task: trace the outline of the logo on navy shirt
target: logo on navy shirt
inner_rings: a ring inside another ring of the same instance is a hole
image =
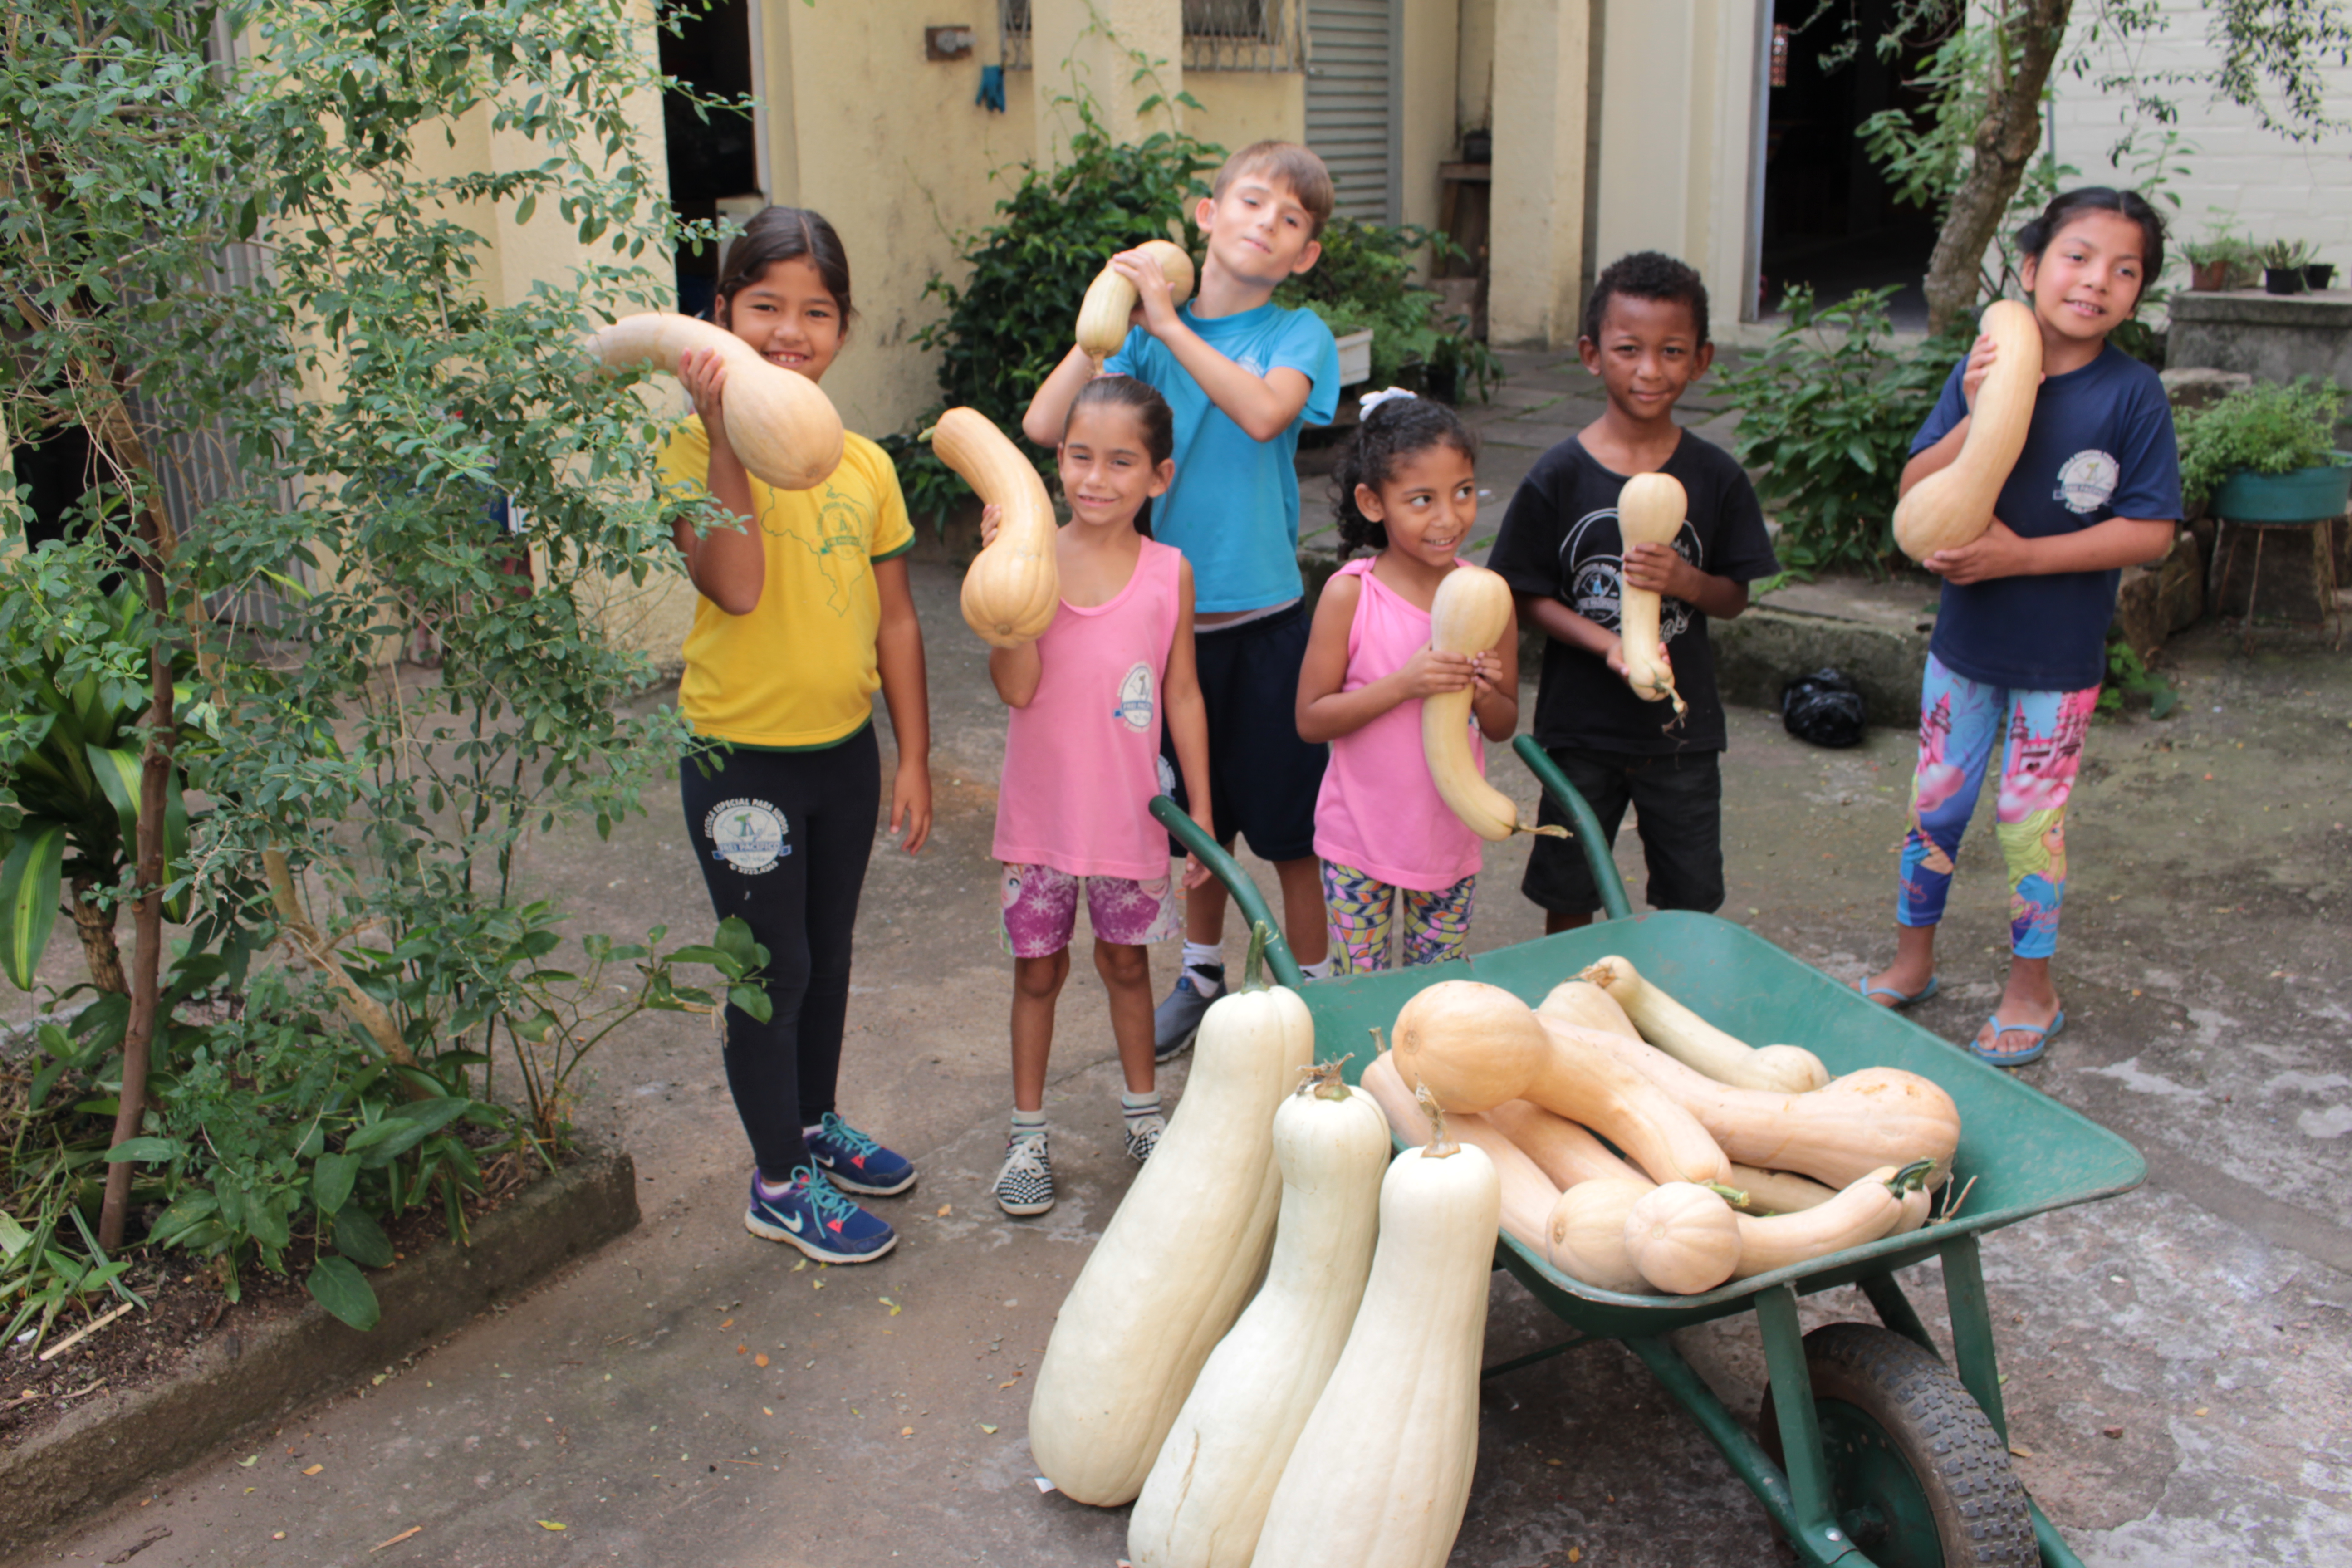
[[[1622,584],[1622,536],[1617,530],[1618,511],[1612,506],[1585,514],[1570,528],[1560,548],[1564,584],[1563,601],[1580,615],[1610,631],[1620,630],[1620,598]],[[1692,611],[1686,602],[1665,596],[1661,601],[1660,639],[1670,644],[1690,626]],[[1694,529],[1686,520],[1674,544],[1675,551],[1696,566],[1703,566],[1704,550]]]
[[[2078,515],[2092,514],[2107,504],[2120,483],[2120,469],[2116,459],[2104,451],[2086,449],[2069,458],[2058,470],[2058,487],[2053,495]]]

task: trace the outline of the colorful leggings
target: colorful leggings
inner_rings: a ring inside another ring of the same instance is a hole
[[[1466,939],[1474,903],[1475,874],[1442,890],[1429,891],[1402,888],[1378,880],[1366,873],[1325,860],[1321,866],[1331,933],[1343,962],[1339,973],[1358,973],[1387,969],[1394,908],[1402,900],[1402,961],[1404,967],[1425,965],[1458,955]]]
[[[2067,871],[2063,831],[2067,802],[2098,694],[2097,687],[2072,692],[2016,690],[1981,684],[1956,674],[1930,655],[1923,691],[1918,756],[1906,836],[1902,853],[1896,919],[1907,928],[1939,924],[1959,845],[1979,794],[1984,770],[1994,748],[2006,741],[1997,798],[1996,832],[2010,874],[2012,952],[2019,958],[2046,958],[2053,952]]]

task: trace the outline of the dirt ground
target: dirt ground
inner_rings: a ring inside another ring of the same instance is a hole
[[[1062,1203],[1039,1221],[1004,1219],[986,1190],[1003,1142],[1009,965],[997,948],[990,837],[1003,721],[943,566],[916,570],[933,668],[939,830],[920,858],[878,850],[862,910],[843,1107],[921,1165],[915,1191],[877,1204],[904,1241],[875,1266],[823,1269],[740,1228],[746,1158],[707,1024],[656,1020],[607,1047],[590,1100],[638,1161],[646,1220],[640,1231],[366,1388],[184,1470],[37,1560],[164,1563],[861,1565],[891,1559],[1109,1567],[1124,1554],[1125,1516],[1040,1492],[1024,1436],[1030,1384],[1059,1301],[1128,1183],[1102,991],[1082,967],[1065,997],[1049,1101]],[[2097,727],[2074,800],[2070,899],[2058,969],[2070,1026],[2027,1081],[2128,1136],[2150,1156],[2146,1190],[1994,1233],[1985,1250],[2020,1473],[2086,1562],[2103,1567],[2226,1560],[2315,1567],[2352,1556],[2352,1215],[2340,1176],[2352,1124],[2352,959],[2345,907],[2352,855],[2352,659],[2300,631],[2263,632],[2252,656],[2209,629],[2168,656],[2183,710]],[[1476,1484],[1454,1563],[1515,1568],[1773,1563],[1764,1515],[1693,1424],[1622,1346],[1601,1345],[1485,1384]],[[1768,713],[1734,710],[1727,769],[1727,917],[1841,977],[1885,953],[1911,739],[1887,730],[1844,753],[1801,746]],[[591,930],[698,931],[710,918],[669,796],[604,845],[584,832],[540,846],[532,874]],[[2000,991],[2006,892],[1981,819],[1946,926],[1942,994],[1916,1016],[1947,1038],[1969,1036]],[[1678,1336],[1733,1412],[1752,1420],[1763,1384],[1753,1328],[1739,1319]],[[1539,917],[1516,892],[1523,847],[1490,852],[1473,941],[1481,951],[1532,939]],[[1507,1276],[1496,1276],[1485,1356],[1490,1364],[1558,1338],[1557,1327]],[[1855,1292],[1810,1298],[1808,1322],[1869,1316]],[[1933,1268],[1913,1275],[1912,1297],[1940,1332]],[[1497,749],[1494,774],[1530,800],[1523,769]],[[1639,860],[1629,834],[1619,847],[1638,900]]]

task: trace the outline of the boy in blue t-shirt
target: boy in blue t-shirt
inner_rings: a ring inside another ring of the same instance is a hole
[[[1153,536],[1181,550],[1195,574],[1197,664],[1209,724],[1213,820],[1224,835],[1239,834],[1278,872],[1288,945],[1311,978],[1328,973],[1327,918],[1312,836],[1327,749],[1299,740],[1293,708],[1308,629],[1297,557],[1300,510],[1294,457],[1303,425],[1328,423],[1336,411],[1339,383],[1336,341],[1318,316],[1271,303],[1276,287],[1316,264],[1320,229],[1333,208],[1332,181],[1319,157],[1297,145],[1267,141],[1230,157],[1194,214],[1207,244],[1196,297],[1179,309],[1158,266],[1139,251],[1121,252],[1109,264],[1138,289],[1137,323],[1106,369],[1154,385],[1174,410],[1176,479],[1150,511]],[[1187,893],[1185,965],[1155,1017],[1156,1052],[1163,1061],[1188,1044],[1209,1004],[1223,989],[1223,888],[1214,881]],[[1093,373],[1088,355],[1076,347],[1040,387],[1024,419],[1024,432],[1041,446],[1059,444],[1073,399]]]

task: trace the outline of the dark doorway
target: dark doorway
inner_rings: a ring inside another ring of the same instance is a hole
[[[1905,83],[1916,70],[1920,51],[1882,59],[1875,46],[1903,8],[1902,0],[1857,0],[1820,9],[1817,21],[1801,32],[1780,33],[1793,11],[1800,22],[1816,7],[1782,0],[1775,30],[1776,43],[1785,40],[1785,61],[1777,64],[1769,94],[1760,258],[1760,299],[1768,314],[1777,310],[1790,285],[1809,285],[1822,303],[1842,300],[1863,289],[1899,284],[1891,306],[1897,326],[1924,327],[1927,311],[1921,286],[1937,230],[1934,213],[1896,202],[1855,133],[1862,121],[1887,108],[1919,109],[1925,96]],[[1852,16],[1858,46],[1842,61],[1824,68],[1823,54],[1839,52],[1847,16]]]
[[[664,96],[670,197],[683,219],[714,219],[724,203],[739,208],[744,197],[760,197],[754,122],[751,111],[698,108],[675,90]],[[753,92],[753,63],[746,0],[716,0],[707,11],[684,13],[677,34],[664,28],[658,36],[661,70],[707,95],[740,100]],[[706,314],[713,298],[719,258],[714,247],[680,245],[676,260],[680,310],[692,315]]]

